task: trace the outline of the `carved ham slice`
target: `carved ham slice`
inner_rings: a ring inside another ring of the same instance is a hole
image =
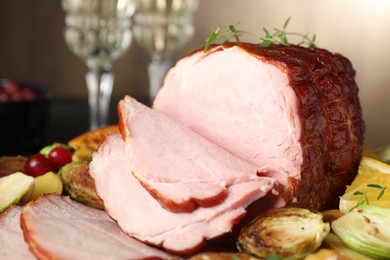
[[[192,252],[201,246],[206,239],[212,239],[230,231],[235,223],[246,213],[245,207],[254,201],[264,196],[273,187],[274,181],[269,178],[260,178],[250,181],[231,185],[227,187],[227,196],[225,200],[216,206],[204,208],[200,207],[190,213],[174,213],[163,208],[140,183],[136,178],[129,173],[129,163],[133,160],[132,155],[127,152],[127,143],[123,141],[122,136],[118,134],[114,134],[106,138],[104,142],[93,156],[93,160],[90,165],[90,170],[95,176],[97,194],[103,199],[106,210],[118,223],[125,232],[142,241],[160,246],[172,252],[183,253]],[[155,134],[159,134],[157,128]],[[156,149],[159,148],[156,143]]]
[[[130,155],[129,165],[130,171],[153,196],[167,209],[174,212],[191,212],[199,206],[208,207],[221,203],[227,196],[227,187],[239,183],[260,179],[257,175],[257,167],[238,158],[179,123],[162,114],[152,110],[128,96],[119,102],[118,109],[120,130],[126,142],[126,154]]]
[[[168,254],[146,245],[126,235],[120,228],[104,211],[89,207],[74,201],[67,197],[63,197],[56,195],[46,195],[26,205],[22,211],[21,220],[21,224],[25,238],[34,254],[40,259],[172,259],[172,256]]]
[[[24,259],[22,260],[36,259],[34,255],[29,251],[27,243],[24,241],[22,229],[20,227],[20,215],[22,210],[22,206],[18,206],[14,205],[9,208],[4,212],[0,216],[0,259]]]

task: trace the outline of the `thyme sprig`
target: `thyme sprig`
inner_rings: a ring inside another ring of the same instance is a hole
[[[386,187],[384,187],[378,184],[368,184],[367,187],[371,188],[375,188],[373,189],[368,189],[365,191],[356,191],[352,194],[354,195],[361,196],[361,197],[355,206],[350,209],[349,211],[351,211],[356,208],[362,205],[369,205],[370,203],[367,195],[369,192],[378,191],[379,191],[379,193],[376,199],[379,200],[382,198],[386,190]]]
[[[310,48],[316,48],[315,39],[316,41],[316,37],[315,33],[312,37],[309,37],[309,33],[304,34],[295,32],[286,31],[291,18],[289,17],[284,23],[282,29],[274,28],[274,32],[272,33],[264,27],[263,30],[266,36],[260,36],[260,37],[255,34],[245,31],[238,29],[239,24],[226,26],[222,26],[218,25],[207,38],[204,45],[204,52],[207,52],[211,44],[215,42],[217,39],[222,38],[224,43],[233,41],[240,42],[240,36],[244,34],[256,37],[259,41],[258,46],[261,47],[267,47],[273,44],[278,44],[289,45],[290,43],[287,36],[295,36],[300,37],[300,41],[296,44],[301,46],[305,45]]]

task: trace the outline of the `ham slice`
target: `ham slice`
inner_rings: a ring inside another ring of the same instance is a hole
[[[56,195],[47,195],[41,197],[25,206],[22,212],[21,219],[21,224],[25,238],[34,254],[40,259],[172,259],[173,256],[146,245],[126,235],[120,228],[104,211],[89,207],[74,201],[67,197],[63,197]]]
[[[22,206],[13,205],[0,215],[0,259],[24,259],[22,260],[36,259],[34,255],[29,251],[27,243],[24,241],[22,229],[20,227],[20,217],[22,209]]]
[[[227,187],[227,197],[222,203],[212,207],[200,207],[190,213],[174,213],[162,207],[130,172],[129,162],[133,160],[133,155],[127,152],[128,143],[123,140],[121,134],[114,134],[107,137],[96,153],[93,154],[93,159],[90,165],[90,170],[95,177],[96,189],[99,196],[103,199],[106,210],[118,223],[126,233],[142,241],[159,246],[172,252],[181,253],[187,253],[192,252],[199,248],[205,241],[219,236],[230,231],[235,223],[246,213],[245,207],[254,201],[264,196],[273,187],[274,181],[269,178],[259,178],[246,182],[233,184]],[[155,149],[162,149],[156,142]],[[159,129],[155,129],[155,134],[159,135]],[[177,160],[177,164],[183,163]]]
[[[257,175],[258,168],[236,157],[188,128],[164,115],[152,110],[128,96],[118,104],[119,124],[123,137],[126,141],[125,153],[131,156],[129,162],[130,171],[151,194],[167,209],[174,212],[191,212],[199,206],[208,207],[221,203],[227,196],[227,188],[234,184],[260,179]]]
[[[285,206],[305,207],[315,210],[338,206],[338,198],[356,175],[362,152],[364,126],[355,78],[355,73],[349,60],[342,56],[320,48],[312,49],[291,45],[272,45],[266,48],[260,48],[256,44],[240,43],[230,43],[221,45],[213,45],[206,53],[201,49],[182,59],[169,72],[165,79],[164,85],[155,98],[152,108],[182,123],[209,140],[240,158],[258,167],[260,171],[277,180],[279,191],[275,206]]]

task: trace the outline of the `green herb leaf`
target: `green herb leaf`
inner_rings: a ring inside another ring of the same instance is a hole
[[[380,189],[384,189],[383,188],[381,185],[376,184],[369,184],[366,186]]]
[[[367,189],[366,191],[356,191],[352,194],[355,195],[359,195],[363,197],[357,202],[355,206],[350,209],[349,211],[351,211],[356,208],[360,206],[365,204],[369,206],[370,202],[367,195],[369,192],[373,192],[374,190],[372,189]],[[369,188],[373,188],[376,190],[375,191],[379,189],[380,191],[377,197],[377,200],[381,199],[383,196],[386,190],[386,187],[384,187],[378,184],[367,184],[367,187]]]
[[[219,26],[215,30],[213,29],[211,34],[205,39],[204,52],[207,52],[211,44],[219,38],[223,38],[225,43],[233,40],[236,42],[240,42],[240,36],[243,34],[254,36],[261,41],[258,44],[259,47],[267,47],[272,44],[276,44],[289,45],[288,36],[294,36],[302,38],[296,45],[307,45],[308,48],[317,48],[315,43],[316,37],[314,34],[312,38],[309,38],[308,33],[304,34],[286,31],[291,18],[290,16],[284,23],[282,29],[274,28],[274,32],[270,34],[270,31],[263,27],[263,29],[265,36],[259,37],[251,33],[244,31],[238,29],[238,25],[234,25],[224,26],[223,27]],[[221,28],[227,28],[226,30],[221,32]]]
[[[384,188],[382,191],[381,189],[381,191],[377,197],[377,200],[380,200],[384,194],[385,190]]]

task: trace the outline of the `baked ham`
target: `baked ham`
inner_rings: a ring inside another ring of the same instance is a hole
[[[120,134],[114,134],[107,137],[96,153],[93,154],[93,159],[90,165],[90,171],[94,174],[97,193],[104,200],[105,209],[111,217],[115,219],[124,231],[130,235],[144,242],[158,246],[175,253],[189,253],[199,249],[205,241],[219,236],[232,230],[235,223],[245,215],[245,208],[254,201],[264,196],[273,187],[274,181],[269,178],[260,178],[227,186],[227,196],[222,202],[212,207],[199,207],[191,212],[175,213],[163,207],[135,177],[131,174],[132,154],[127,152],[128,146]],[[175,165],[190,162],[177,161],[166,161],[165,167],[171,164]],[[157,142],[149,149],[164,149]],[[142,130],[143,124],[137,124],[132,127],[140,127],[137,132]],[[159,135],[159,128],[153,130],[155,135]],[[170,152],[169,148],[164,152]],[[154,160],[161,160],[159,157]],[[173,185],[168,185],[173,189]]]
[[[24,259],[22,260],[36,259],[34,255],[29,251],[27,243],[24,240],[22,230],[20,227],[20,217],[22,209],[22,206],[13,205],[0,215],[0,259]]]
[[[38,259],[173,259],[173,256],[144,244],[126,235],[120,228],[104,211],[89,207],[74,201],[67,197],[55,195],[45,195],[26,205],[23,209],[21,216],[21,226],[23,230],[25,240],[28,242],[30,249]]]
[[[127,164],[130,169],[129,174],[132,173],[145,188],[167,209],[174,212],[190,212],[199,207],[209,207],[221,203],[228,195],[228,187],[234,184],[251,181],[258,179],[265,179],[264,183],[268,186],[274,180],[257,176],[257,167],[231,154],[188,128],[164,115],[157,112],[127,96],[118,104],[119,125],[123,138],[126,142],[125,153],[130,155]]]
[[[323,49],[309,49],[297,46],[273,45],[262,49],[255,44],[232,43],[220,45],[214,45],[206,52],[199,50],[184,58],[168,73],[163,87],[154,101],[153,112],[130,98],[123,99],[118,106],[120,133],[108,136],[93,157],[89,170],[94,177],[97,192],[104,202],[106,210],[129,235],[143,241],[176,253],[190,253],[195,251],[207,240],[219,237],[231,231],[233,226],[248,212],[247,218],[271,207],[293,206],[319,210],[337,206],[338,198],[355,176],[361,159],[364,127],[355,76],[355,72],[349,60],[338,54],[333,54]]]
[[[164,85],[154,100],[153,108],[182,123],[209,140],[240,158],[258,167],[263,175],[272,177],[278,182],[279,192],[274,206],[287,206],[304,207],[315,210],[338,206],[338,198],[355,176],[361,159],[364,127],[358,95],[358,88],[354,79],[355,73],[349,60],[343,56],[318,48],[312,49],[291,45],[272,45],[266,48],[261,48],[254,44],[240,43],[231,43],[222,45],[214,45],[206,52],[199,50],[179,61],[166,77]]]

